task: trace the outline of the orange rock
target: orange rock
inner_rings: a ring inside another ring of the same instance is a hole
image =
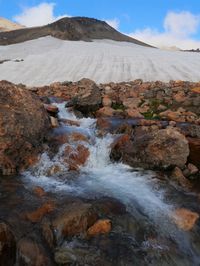
[[[175,211],[172,216],[173,219],[176,225],[181,229],[185,231],[190,231],[194,226],[196,222],[199,218],[199,214],[195,212],[193,212],[187,209],[183,208],[175,210]]]
[[[42,187],[36,186],[36,188],[35,186],[33,190],[34,194],[35,194],[39,197],[41,197],[45,196],[46,193]]]
[[[108,97],[107,95],[103,97],[102,102],[103,106],[106,107],[111,107],[112,103],[112,101],[109,97],[109,95]]]
[[[94,225],[89,228],[87,232],[88,236],[92,237],[102,234],[108,234],[111,230],[112,229],[111,222],[109,219],[105,219],[103,220],[98,220]]]
[[[134,118],[144,118],[144,116],[136,109],[130,109],[130,108],[126,110],[127,113],[129,117]]]
[[[117,147],[118,148],[122,146],[123,146],[130,141],[130,136],[126,134],[123,135],[116,139],[112,145],[113,147]]]
[[[176,93],[173,97],[174,100],[179,103],[184,102],[186,98],[185,95],[184,91],[180,91]]]
[[[55,209],[55,206],[53,202],[48,202],[44,204],[41,207],[34,211],[30,213],[27,213],[26,215],[27,219],[34,223],[40,222],[44,215],[45,215],[51,212]]]
[[[89,142],[88,137],[81,133],[77,132],[74,132],[70,135],[70,139],[73,141],[78,141]]]
[[[110,117],[114,115],[115,110],[113,108],[109,107],[104,107],[100,109],[96,112],[96,116],[99,117]]]
[[[60,171],[61,173],[61,167],[58,165],[53,165],[52,168],[51,166],[49,170],[48,168],[47,174],[50,176],[52,176],[59,173]]]
[[[192,188],[192,184],[191,183],[183,174],[182,170],[180,168],[176,167],[175,167],[173,171],[171,176],[172,180],[176,181],[176,182],[184,188],[190,189]]]
[[[196,87],[192,89],[192,92],[200,94],[200,87]]]
[[[75,148],[72,147],[68,145],[65,149],[65,162],[68,164],[69,170],[78,170],[80,166],[85,164],[90,154],[89,151],[89,149],[82,145],[79,145]]]

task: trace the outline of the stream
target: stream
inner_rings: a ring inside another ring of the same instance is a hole
[[[69,143],[74,147],[79,144],[82,144],[89,149],[89,157],[85,165],[81,167],[79,173],[74,173],[72,178],[67,167],[62,158],[63,153],[67,144],[63,144],[55,155],[51,156],[47,153],[42,154],[41,158],[37,165],[27,171],[23,174],[22,179],[24,185],[28,190],[33,186],[40,186],[57,197],[75,197],[84,199],[88,201],[97,201],[100,199],[112,199],[118,201],[126,207],[126,214],[121,216],[112,217],[114,226],[110,236],[110,248],[112,251],[105,256],[111,258],[112,263],[107,265],[164,265],[196,266],[200,265],[200,224],[197,224],[192,231],[184,231],[178,228],[172,218],[174,210],[178,208],[187,208],[198,212],[200,211],[198,199],[196,193],[186,193],[168,182],[164,179],[158,177],[157,173],[140,169],[134,169],[124,164],[111,162],[109,156],[112,144],[114,140],[115,136],[110,134],[103,136],[99,136],[96,126],[96,119],[86,118],[79,119],[65,107],[65,103],[54,103],[59,109],[59,119],[65,119],[72,120],[80,123],[80,127],[74,126],[68,126],[63,123],[60,128],[54,129],[54,134],[60,134],[60,132],[78,132],[88,137],[88,142],[83,141]],[[61,174],[48,175],[48,169],[56,165],[61,169]],[[65,244],[76,248],[86,244],[76,239]],[[101,250],[101,244],[97,244],[94,240],[90,245],[95,245]],[[119,247],[123,243],[123,247]],[[101,236],[99,240],[101,243]]]

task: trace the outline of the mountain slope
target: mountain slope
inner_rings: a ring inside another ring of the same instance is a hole
[[[17,30],[24,28],[24,27],[18,24],[8,20],[4,18],[0,17],[0,32],[6,32],[10,31]]]
[[[51,24],[45,26],[39,27],[21,29],[17,31],[8,32],[0,33],[0,45],[4,45],[13,44],[30,40],[36,39],[41,37],[50,36],[58,38],[64,40],[71,40],[76,41],[80,40],[87,41],[91,41],[95,39],[108,39],[118,41],[124,41],[133,43],[144,46],[149,46],[149,45],[127,36],[117,31],[106,23],[106,22],[95,19],[82,17],[73,17],[71,18],[63,18]]]

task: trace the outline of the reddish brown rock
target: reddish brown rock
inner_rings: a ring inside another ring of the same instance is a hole
[[[0,170],[4,175],[16,173],[19,170],[28,166],[27,161],[40,151],[42,142],[47,134],[47,132],[50,127],[49,119],[47,113],[42,104],[39,98],[24,87],[16,86],[11,83],[2,80],[0,83]]]
[[[112,101],[109,97],[109,95],[108,97],[107,95],[103,97],[102,101],[102,105],[105,107],[111,107],[112,103]]]
[[[71,126],[73,126],[80,127],[80,123],[77,121],[66,119],[60,119],[59,121],[66,125]]]
[[[52,116],[50,116],[51,125],[54,129],[55,128],[59,127],[59,124],[58,119]]]
[[[164,169],[176,166],[183,167],[187,161],[187,158],[189,154],[189,149],[188,142],[184,135],[180,134],[178,131],[173,128],[166,128],[168,129],[155,130],[152,132],[143,132],[139,135],[134,136],[133,140],[130,139],[130,137],[125,135],[119,142],[115,142],[112,146],[111,157],[112,160],[121,160],[126,163],[134,167],[141,167],[147,169]]]
[[[50,266],[52,265],[48,257],[48,256],[44,250],[41,245],[30,239],[28,239],[24,238],[20,240],[18,244],[18,265],[29,266]]]
[[[200,138],[187,138],[187,139],[189,143],[190,152],[189,156],[188,161],[193,164],[199,168],[200,168]]]
[[[136,109],[130,109],[130,108],[126,110],[126,112],[128,116],[128,117],[135,118],[144,118],[144,116]]]
[[[81,234],[86,232],[88,229],[90,227],[97,221],[98,217],[93,208],[91,204],[90,204],[79,202],[72,204],[64,209],[62,214],[56,218],[53,222],[53,227],[55,231],[56,229],[57,235],[57,240],[58,240],[63,237],[69,237]]]
[[[48,113],[49,112],[51,114],[57,114],[59,111],[58,107],[54,105],[50,104],[44,104],[44,106]]]
[[[39,197],[42,197],[46,195],[46,193],[42,187],[36,186],[36,188],[35,186],[33,190],[34,194],[35,194]]]
[[[110,117],[114,116],[114,114],[115,110],[113,108],[109,107],[104,107],[100,109],[96,112],[96,116],[99,117]]]
[[[79,141],[77,142],[81,141],[85,142],[89,142],[88,137],[85,135],[79,132],[73,132],[69,137],[71,138],[69,139],[76,142]]]
[[[98,220],[95,224],[88,229],[87,233],[89,237],[93,237],[97,236],[101,234],[108,234],[111,230],[112,229],[111,220],[107,219],[101,219],[103,220]]]
[[[171,175],[171,179],[178,183],[181,186],[185,189],[190,189],[192,188],[192,184],[184,175],[181,169],[177,167],[176,166]]]
[[[173,219],[176,225],[181,229],[185,231],[189,231],[192,230],[196,223],[199,218],[199,214],[195,212],[193,212],[187,209],[183,208],[175,210],[175,211],[172,216]]]
[[[65,154],[65,159],[64,157],[65,164],[66,162],[70,170],[75,170],[75,171],[79,169],[79,167],[85,164],[90,154],[89,151],[89,149],[84,146],[80,144],[75,148],[73,147],[68,145],[66,146],[64,154]]]
[[[8,266],[12,266],[15,265],[16,259],[16,243],[15,238],[12,232],[9,227],[9,226],[4,223],[0,223],[0,265],[4,266],[4,265]]]
[[[36,223],[40,221],[41,221],[42,218],[47,214],[51,212],[55,209],[55,204],[51,202],[50,202],[43,204],[41,207],[34,211],[30,213],[27,213],[26,215],[27,219],[34,223]]]

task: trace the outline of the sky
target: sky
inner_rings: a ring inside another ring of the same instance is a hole
[[[121,32],[153,45],[161,47],[178,47],[184,49],[200,48],[200,0],[52,0],[48,1],[36,0],[0,0],[0,16],[14,21],[29,27],[34,26],[45,25],[65,16],[82,16],[91,17],[107,21],[112,26]]]

